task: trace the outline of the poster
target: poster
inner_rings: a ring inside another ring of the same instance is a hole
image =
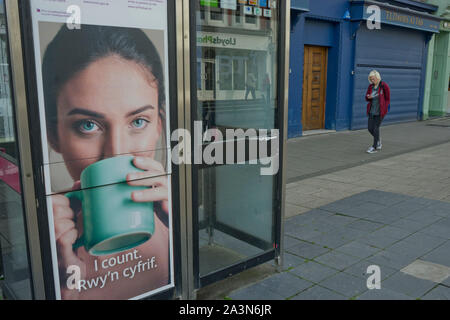
[[[55,285],[57,299],[139,299],[174,287],[173,258],[169,126],[167,2],[158,0],[123,1],[111,0],[85,1],[77,0],[56,1],[48,0],[32,0],[31,4],[35,58],[44,163],[44,173]]]

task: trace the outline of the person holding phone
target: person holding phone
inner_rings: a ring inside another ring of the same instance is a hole
[[[373,144],[368,148],[367,153],[372,154],[382,149],[382,145],[380,135],[380,127],[383,120],[388,111],[390,103],[390,89],[386,82],[381,81],[381,77],[378,71],[372,70],[369,75],[368,79],[370,84],[367,90],[365,98],[367,102],[368,130],[373,137]]]
[[[82,279],[94,279],[105,276],[110,271],[119,271],[134,265],[137,261],[129,261],[122,265],[105,269],[97,268],[106,260],[120,255],[92,256],[82,247],[74,250],[73,244],[83,234],[80,207],[61,194],[51,196],[56,244],[61,282],[61,299],[123,299],[133,297],[168,284],[169,279],[168,180],[164,166],[155,159],[155,151],[165,132],[165,95],[164,74],[161,60],[155,46],[141,29],[86,25],[77,30],[69,30],[64,24],[45,50],[42,66],[48,141],[52,148],[63,157],[67,169],[73,180],[73,191],[80,188],[80,175],[85,168],[98,161],[119,155],[129,154],[134,156],[133,165],[144,171],[127,175],[128,185],[148,187],[144,190],[131,193],[132,202],[154,202],[155,231],[150,240],[134,248],[142,261],[153,259],[156,267],[150,272],[139,272],[133,280],[122,278],[107,282],[101,289],[99,285],[88,290],[73,290],[66,287],[67,268],[72,265],[80,266]]]

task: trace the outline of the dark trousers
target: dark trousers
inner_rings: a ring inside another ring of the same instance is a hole
[[[246,90],[245,99],[246,101],[250,92],[254,100],[256,99],[255,89],[256,88],[252,87],[247,86]]]
[[[373,146],[376,150],[379,141],[380,139],[380,128],[382,120],[381,116],[379,116],[369,115],[368,124],[368,130],[373,137],[374,139]]]

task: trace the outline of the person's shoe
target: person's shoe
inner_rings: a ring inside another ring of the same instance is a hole
[[[378,141],[376,150],[381,150],[382,148],[381,140],[379,141]]]
[[[372,154],[377,152],[377,150],[371,146],[367,151],[367,153]]]

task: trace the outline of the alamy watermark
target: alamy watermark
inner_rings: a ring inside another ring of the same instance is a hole
[[[379,6],[375,5],[371,5],[366,8],[366,13],[369,15],[366,22],[367,24],[367,28],[370,30],[378,29],[377,30],[381,29],[381,10]]]
[[[375,265],[370,265],[367,269],[367,274],[371,274],[367,280],[366,284],[368,289],[371,290],[377,289],[381,289],[381,270],[379,266]]]
[[[66,24],[69,30],[80,29],[81,29],[81,8],[76,5],[72,5],[67,8],[66,13],[70,14],[66,21]]]
[[[219,129],[215,128],[204,130],[202,121],[194,121],[194,137],[187,129],[178,129],[173,132],[171,136],[171,142],[179,142],[172,150],[172,161],[174,165],[186,164],[207,165],[240,164],[261,165],[260,174],[265,176],[270,175],[277,175],[279,168],[279,129],[245,129],[226,129],[224,134]]]

